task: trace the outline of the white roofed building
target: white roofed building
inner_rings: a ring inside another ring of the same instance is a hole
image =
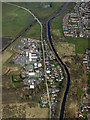
[[[32,53],[29,53],[29,61],[32,61],[33,59],[37,59],[37,55]]]
[[[35,74],[35,72],[29,72],[28,75],[30,76],[34,76]]]
[[[34,84],[32,85],[30,85],[30,89],[34,89]]]

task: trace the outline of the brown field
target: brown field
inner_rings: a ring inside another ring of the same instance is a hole
[[[5,51],[2,55],[2,64],[4,64],[12,55],[12,53],[7,51]]]
[[[59,30],[55,29],[51,31],[53,32],[52,33],[57,36],[60,36],[61,35]]]
[[[13,72],[18,71],[18,67],[8,67],[5,73],[6,74],[8,74],[13,71]]]
[[[75,45],[73,44],[69,44],[66,42],[61,42],[55,43],[54,41],[55,48],[58,53],[60,56],[61,57],[66,56],[75,55]]]
[[[70,100],[68,105],[66,105],[68,109],[67,111],[66,109],[64,116],[65,114],[65,118],[70,118],[68,117],[72,118],[77,117],[75,118],[79,117],[77,115],[78,111],[77,113],[78,109],[78,107],[79,107],[76,99],[76,101],[74,100],[72,100],[74,101]]]
[[[38,103],[36,106],[31,108],[28,106],[27,105],[26,114],[26,118],[48,118],[48,116],[49,108],[40,108],[40,105]]]
[[[49,110],[48,108],[40,108],[40,105],[37,103],[22,103],[24,104],[20,103],[16,103],[12,104],[3,104],[2,108],[3,114],[2,113],[3,118],[48,118],[48,114]]]
[[[3,118],[25,118],[26,116],[26,104],[22,103],[24,104],[18,103],[14,103],[16,104],[4,104],[2,107],[3,114],[2,115]]]

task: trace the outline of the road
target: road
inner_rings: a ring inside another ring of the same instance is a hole
[[[41,28],[41,40],[43,53],[43,59],[44,69],[45,81],[47,92],[49,104],[50,114],[49,113],[49,118],[51,118],[51,103],[49,93],[48,85],[47,80],[46,67],[45,60],[45,56],[44,45],[43,38],[42,34],[43,28],[42,24],[36,16],[29,10],[21,6],[15,4],[9,3],[7,3],[7,4],[18,7],[22,9],[23,9],[31,14],[35,19],[35,21],[36,19],[39,24],[40,24]]]

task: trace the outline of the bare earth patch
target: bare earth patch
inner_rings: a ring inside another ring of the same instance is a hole
[[[2,107],[3,115],[2,113],[3,118],[25,118],[26,116],[26,105],[24,102],[23,104],[19,103],[14,103],[16,104],[4,104]]]
[[[13,71],[18,71],[18,67],[8,67],[6,71],[7,75],[8,74]]]
[[[5,51],[2,55],[2,64],[3,64],[11,57],[12,53],[8,52]]]
[[[78,105],[77,102],[74,101],[69,104],[69,109],[72,114],[72,119],[74,115],[75,117],[77,114],[78,109]]]
[[[27,106],[26,113],[26,118],[48,118],[48,114],[49,110],[48,108],[40,108],[40,105],[38,103],[37,106],[29,108],[31,107]]]
[[[3,116],[2,114],[3,118],[48,118],[48,114],[49,110],[48,108],[40,108],[40,105],[37,103],[30,103],[34,105],[33,106],[29,106],[28,103],[16,103],[12,104],[3,104],[2,106]]]
[[[71,44],[69,44],[65,42],[58,42],[58,43],[55,47],[56,50],[60,56],[60,57],[64,56],[75,55],[75,45],[70,43]]]
[[[56,35],[56,36],[60,36],[61,35],[59,30],[55,29],[51,31],[53,32],[52,33]]]

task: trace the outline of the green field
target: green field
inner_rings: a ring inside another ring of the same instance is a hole
[[[84,53],[86,48],[88,48],[89,43],[88,45],[89,39],[87,38],[82,38],[78,37],[78,38],[74,40],[73,38],[66,38],[68,41],[68,43],[72,43],[75,44],[75,52],[78,53],[83,54]]]
[[[61,16],[53,20],[51,26],[52,24],[52,30],[59,30],[60,34],[58,34],[60,38],[61,37],[65,37],[67,39],[68,43],[72,43],[75,44],[75,52],[78,53],[83,54],[84,53],[86,48],[88,48],[89,43],[87,42],[89,42],[88,39],[89,38],[82,38],[78,37],[75,41],[73,38],[67,37],[64,36],[62,25],[62,20],[64,16],[65,15],[61,15]],[[65,14],[69,12],[70,12],[70,9],[71,11],[75,4],[76,3],[74,3],[70,6],[72,7],[67,8],[69,9],[65,12]]]
[[[52,2],[52,6],[54,10],[58,10],[58,8],[64,3],[60,2]]]
[[[63,17],[61,15],[61,17],[57,19],[57,18],[52,21],[52,29],[57,30],[59,30],[60,34],[60,37],[64,36],[62,26],[62,21]]]
[[[2,5],[2,36],[5,37],[10,37],[15,38],[16,35],[24,29],[27,25],[31,24],[34,20],[34,18],[26,11],[20,8],[4,3]],[[16,2],[12,4],[16,4],[24,7],[29,9],[35,13],[35,15],[39,17],[40,18],[44,18],[49,16],[50,15],[61,6],[62,3],[61,2],[59,3],[53,3],[52,2],[52,7],[45,8],[45,5],[50,5],[51,3],[49,2],[43,3],[45,2],[38,2],[32,3],[34,2],[30,3],[32,2],[27,3],[29,2],[18,2],[16,3]],[[28,32],[23,35],[23,37],[29,37],[39,39],[40,37],[40,26],[36,23]]]
[[[41,30],[40,27],[39,23],[36,22],[26,33],[24,33],[22,37],[29,37],[33,39],[40,39]]]
[[[15,87],[19,87],[23,85],[24,83],[23,84],[23,79],[20,78],[16,81],[13,80],[18,78],[17,77],[13,75],[12,76],[12,83],[13,83]]]
[[[3,3],[2,6],[2,36],[5,37],[12,37],[13,38],[22,30],[28,25],[32,23],[34,19],[33,18],[28,12],[20,8],[10,5],[9,5],[5,3]]]
[[[77,94],[79,95],[83,95],[81,94],[85,92],[82,90],[80,89],[82,88],[78,88],[77,90]]]
[[[40,18],[44,18],[49,16],[56,10],[60,7],[62,3],[61,2],[57,3],[56,1],[56,3],[54,2],[52,3],[52,7],[45,8],[45,5],[51,5],[51,2],[25,2],[27,3],[23,2],[24,3],[17,2],[19,3],[15,2],[15,4],[22,6],[33,11],[34,14],[35,12],[35,16],[36,15]]]

